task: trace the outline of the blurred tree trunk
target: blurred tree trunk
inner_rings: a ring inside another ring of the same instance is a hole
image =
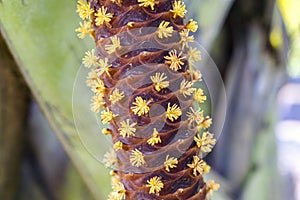
[[[213,154],[210,158],[215,167],[223,176],[227,178],[230,184],[233,188],[235,199],[240,199],[243,188],[247,183],[251,173],[257,169],[252,160],[255,144],[259,134],[267,134],[265,130],[274,131],[273,123],[269,122],[275,118],[268,116],[274,114],[274,104],[276,100],[276,95],[285,78],[285,64],[287,52],[287,41],[284,27],[279,13],[275,4],[275,0],[236,0],[233,5],[222,30],[215,42],[212,49],[212,54],[220,69],[225,80],[227,96],[227,119],[223,130],[223,134],[218,142],[217,147]],[[274,34],[281,34],[277,41],[270,42],[269,37],[274,27],[279,27],[280,31]],[[281,199],[279,197],[271,199]],[[272,152],[275,156],[276,151]]]
[[[8,49],[0,34],[0,199],[5,200],[9,200],[14,199],[16,194],[19,183],[22,158],[22,151],[25,138],[25,129],[28,110],[30,100],[29,91],[18,69],[18,67]]]

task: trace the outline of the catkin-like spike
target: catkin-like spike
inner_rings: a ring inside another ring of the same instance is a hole
[[[201,80],[201,72],[192,70],[192,66],[201,59],[199,50],[188,46],[195,38],[189,35],[190,31],[195,32],[199,26],[192,19],[185,23],[186,6],[182,0],[88,0],[85,8],[90,8],[90,11],[84,10],[84,19],[91,19],[97,52],[92,51],[87,53],[84,62],[87,67],[95,66],[88,78],[88,84],[98,96],[93,99],[92,109],[99,112],[102,105],[101,122],[110,124],[110,129],[105,129],[104,134],[111,134],[114,145],[114,150],[105,155],[106,166],[116,166],[116,170],[112,173],[113,192],[109,195],[109,199],[125,200],[205,200],[212,191],[220,187],[212,181],[208,185],[204,182],[202,174],[208,172],[210,168],[202,159],[202,153],[209,152],[215,143],[214,135],[207,131],[212,122],[210,116],[203,116],[203,111],[193,109],[193,103],[203,103],[206,99],[203,90],[194,88],[194,83]],[[79,36],[83,37],[89,31],[83,30]],[[134,33],[134,29],[152,27],[148,29],[142,29]],[[83,0],[79,0],[79,5],[83,7]]]

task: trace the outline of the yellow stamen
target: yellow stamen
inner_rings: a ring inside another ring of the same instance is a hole
[[[182,61],[184,58],[185,57],[180,57],[182,53],[181,51],[179,54],[180,55],[177,55],[177,51],[175,49],[169,52],[169,56],[166,56],[164,57],[166,61],[164,62],[169,65],[172,70],[176,71],[180,69],[181,69],[184,64],[184,62]]]
[[[99,9],[95,15],[96,17],[95,21],[97,26],[99,26],[105,23],[109,24],[108,23],[112,20],[110,19],[114,16],[110,13],[107,13],[107,8],[103,6],[100,8]]]
[[[178,163],[178,159],[173,157],[169,157],[169,155],[167,155],[166,160],[164,163],[164,164],[166,171],[168,171],[169,173],[170,169],[168,168],[176,168]]]
[[[168,105],[166,113],[166,117],[173,122],[173,121],[178,119],[182,114],[182,112],[180,108],[181,107],[178,107],[175,103],[171,108],[170,103],[168,103]]]
[[[132,166],[139,167],[146,164],[146,162],[145,162],[143,154],[137,149],[133,149],[135,150],[132,150],[130,157],[130,162]]]
[[[146,100],[144,100],[140,97],[136,97],[134,102],[133,103],[134,106],[131,107],[131,109],[134,113],[136,115],[141,116],[148,113],[150,109]]]
[[[152,146],[154,146],[156,144],[161,143],[161,139],[156,128],[155,127],[153,133],[152,137],[147,140],[147,143]]]
[[[136,128],[133,127],[137,124],[135,123],[130,123],[130,121],[128,118],[125,123],[125,121],[122,121],[121,124],[120,122],[121,126],[118,130],[123,137],[126,137],[135,136]]]
[[[158,29],[157,34],[158,32],[158,37],[162,39],[163,38],[167,38],[171,36],[172,36],[173,31],[173,27],[172,26],[168,27],[170,23],[171,22],[162,21],[159,26]]]
[[[164,186],[163,182],[161,181],[161,177],[158,177],[156,176],[154,177],[149,180],[147,180],[148,185],[147,183],[146,187],[150,187],[149,194],[154,194],[159,195],[159,193],[162,189]]]
[[[179,0],[175,0],[173,3],[173,9],[169,11],[173,13],[173,18],[176,18],[178,16],[182,18],[184,18],[186,13],[187,13],[187,9],[186,11],[185,6],[183,2]]]

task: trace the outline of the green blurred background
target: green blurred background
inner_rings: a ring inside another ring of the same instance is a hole
[[[198,21],[201,29],[197,32],[197,40],[206,48],[217,65],[224,80],[227,94],[227,117],[223,132],[214,151],[207,158],[207,160],[214,170],[209,176],[221,183],[221,190],[210,199],[274,200],[281,199],[300,200],[300,164],[296,162],[300,149],[299,131],[300,111],[300,0],[186,0],[189,16]],[[0,199],[71,199],[106,199],[110,189],[109,170],[90,155],[81,143],[74,124],[72,110],[72,94],[74,81],[84,52],[94,47],[93,39],[79,40],[74,31],[78,25],[79,19],[76,14],[76,1],[46,0],[35,1],[31,0],[0,0],[0,26],[1,30],[0,45]]]

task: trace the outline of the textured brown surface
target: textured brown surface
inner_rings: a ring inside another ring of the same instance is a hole
[[[185,98],[178,94],[178,90],[163,89],[158,93],[151,84],[146,84],[136,89],[136,84],[137,80],[147,83],[151,83],[150,76],[158,72],[162,72],[166,73],[170,81],[170,85],[178,85],[177,89],[183,79],[192,80],[188,71],[189,67],[186,61],[182,69],[175,73],[165,63],[164,56],[168,55],[169,50],[162,50],[148,47],[140,48],[124,54],[119,54],[126,46],[130,49],[144,41],[148,41],[148,39],[156,45],[161,46],[165,49],[173,49],[179,47],[178,41],[178,35],[169,40],[167,43],[161,43],[154,33],[146,31],[141,36],[135,37],[136,43],[129,42],[128,35],[126,34],[120,36],[122,48],[108,57],[109,59],[113,58],[112,67],[110,71],[111,78],[105,72],[101,77],[106,87],[105,94],[105,100],[106,104],[111,111],[119,116],[110,123],[112,134],[113,142],[121,141],[123,144],[123,151],[117,151],[117,157],[119,161],[117,174],[119,175],[126,190],[126,199],[136,200],[158,199],[173,200],[180,199],[184,200],[189,199],[201,200],[206,198],[206,188],[202,175],[194,176],[191,168],[186,165],[192,163],[193,155],[198,155],[199,151],[193,139],[196,132],[195,128],[189,131],[194,134],[191,134],[187,137],[179,136],[183,133],[177,130],[181,129],[188,130],[186,113],[194,100],[189,97]],[[111,27],[106,24],[99,26],[94,25],[95,31],[95,38],[97,45],[97,49],[99,57],[108,56],[104,49],[105,44],[110,42],[110,37],[123,32],[130,32],[131,29],[143,27],[157,27],[163,20],[171,22],[169,26],[173,26],[175,31],[181,31],[184,27],[184,23],[182,18],[178,17],[174,20],[172,12],[168,12],[172,9],[172,1],[168,0],[160,0],[153,10],[139,6],[136,0],[123,0],[121,6],[108,0],[100,1],[94,0],[90,0],[91,6],[94,10],[98,10],[102,6],[107,7],[109,13],[115,14],[110,23]],[[130,107],[137,96],[141,96],[145,100],[150,102],[149,106],[151,110],[160,104],[166,111],[168,103],[180,105],[183,115],[173,122],[165,118],[165,114],[158,112],[150,117],[149,113],[140,117],[134,114],[130,109]],[[178,164],[176,168],[171,169],[168,173],[163,166],[155,162],[165,158],[159,150],[162,148],[177,155],[181,155],[178,159]],[[136,137],[124,138],[118,133],[119,122],[128,118],[137,123]],[[138,169],[125,167],[130,165],[128,152],[134,149],[139,149],[145,156],[146,166],[142,166]],[[147,180],[155,176],[161,177],[164,186],[159,195],[149,194],[149,187],[146,187]],[[146,143],[148,138],[152,135],[152,131],[155,126],[156,122],[164,122],[163,126],[159,131],[161,137],[162,143],[152,146]],[[115,88],[125,91],[125,100],[112,105],[108,97]],[[128,75],[128,71],[137,71],[141,70],[141,65],[144,71],[140,74],[134,74]],[[132,27],[127,26],[128,22],[134,22]]]

